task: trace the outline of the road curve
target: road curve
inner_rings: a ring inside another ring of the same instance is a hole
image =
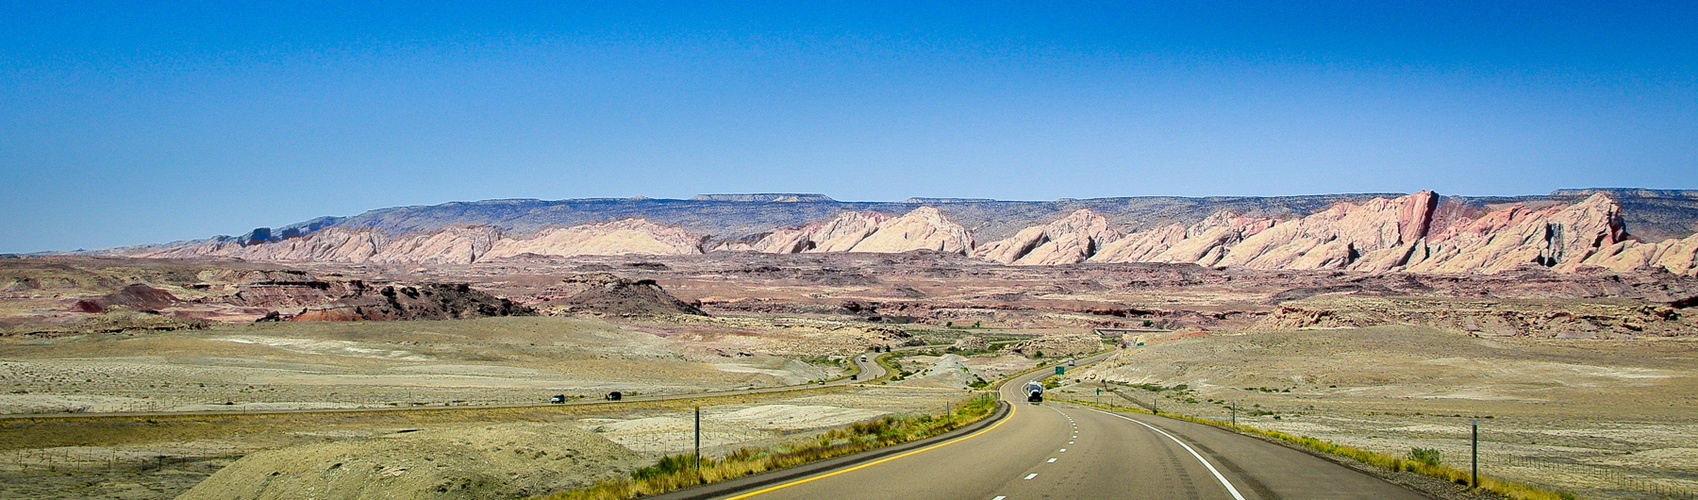
[[[902,498],[993,500],[1128,498],[1169,499],[1331,499],[1338,498],[1421,499],[1425,496],[1293,449],[1205,425],[1141,414],[1122,414],[1069,404],[1027,404],[1018,387],[1053,373],[1046,369],[1010,379],[1001,389],[1003,398],[1015,404],[1010,417],[986,430],[921,452],[721,497],[736,499],[879,499]]]

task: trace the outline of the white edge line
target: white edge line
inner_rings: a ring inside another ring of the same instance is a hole
[[[1190,446],[1165,431],[1140,421],[1128,417],[1099,410],[1092,409],[1090,410],[1123,419],[1141,425],[1167,437],[1184,448],[1205,466],[1221,484],[1225,487],[1235,500],[1246,500],[1221,473]]]

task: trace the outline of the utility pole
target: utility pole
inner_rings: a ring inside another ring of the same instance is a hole
[[[1236,422],[1236,401],[1232,401],[1230,406],[1231,410],[1231,425],[1235,428],[1237,427]]]
[[[1478,454],[1478,419],[1473,419],[1472,424],[1471,469],[1472,468],[1471,476],[1472,488],[1479,489]]]

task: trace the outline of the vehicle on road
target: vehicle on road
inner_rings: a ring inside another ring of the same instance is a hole
[[[605,396],[605,399],[611,401],[621,401],[623,394],[619,391],[612,391]]]
[[[1044,388],[1042,384],[1034,380],[1027,383],[1024,387],[1024,392],[1026,393],[1028,402],[1035,404],[1037,403],[1041,403],[1043,399],[1043,392]]]
[[[860,362],[864,363],[868,361],[867,355],[863,354],[862,354],[859,359]]]
[[[564,394],[558,394],[550,397],[550,403],[557,404],[563,404],[567,399]]]

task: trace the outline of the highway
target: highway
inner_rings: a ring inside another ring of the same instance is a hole
[[[1044,370],[1011,379],[1001,387],[1002,398],[1014,404],[1013,411],[1005,420],[962,438],[858,465],[753,490],[720,497],[738,499],[890,499],[894,498],[991,500],[1132,498],[1145,499],[1422,499],[1426,496],[1296,450],[1210,426],[1141,414],[1123,414],[1063,403],[1028,404],[1018,389],[1027,382],[1054,373]]]

